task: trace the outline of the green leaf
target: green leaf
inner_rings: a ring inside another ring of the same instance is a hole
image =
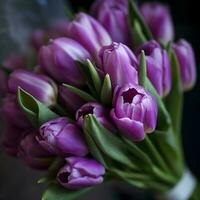
[[[66,87],[72,92],[76,94],[82,98],[84,100],[88,102],[93,101],[97,102],[96,101],[96,99],[86,92],[73,86],[67,84],[63,84],[64,87]]]
[[[146,66],[147,68],[146,64],[146,60],[144,51],[142,50],[140,55],[140,59],[139,68],[140,66],[139,73],[139,81],[140,85],[143,85],[144,87],[146,79],[147,75],[147,73]]]
[[[145,89],[147,89],[155,98],[157,102],[158,108],[158,123],[156,129],[160,131],[165,131],[169,129],[171,125],[171,119],[169,114],[160,96],[157,92],[156,90],[148,78],[146,78],[145,85],[144,84]]]
[[[37,127],[41,125],[49,120],[53,119],[58,117],[58,115],[56,114],[47,107],[42,103],[36,99],[34,97],[24,90],[20,88],[18,90],[18,102],[22,109],[25,113],[27,117],[33,125],[33,126]]]
[[[104,104],[108,106],[111,105],[112,101],[112,86],[109,74],[106,74],[104,78],[103,84],[101,92],[101,100]]]
[[[103,153],[111,159],[128,167],[134,170],[134,169],[138,170],[136,165],[131,159],[129,156],[129,152],[128,152],[126,144],[119,138],[112,133],[100,124],[93,115],[90,114],[85,116],[84,121],[84,128],[93,140],[98,146]]]
[[[150,40],[154,38],[153,37],[152,34],[148,27],[144,21],[144,20],[137,7],[133,0],[129,0],[128,10],[128,14],[129,22],[131,27],[134,28],[135,24],[135,20],[137,20],[140,26],[140,28],[142,31],[146,39],[146,40]]]
[[[174,52],[171,52],[170,56],[171,60],[172,78],[172,86],[171,90],[169,94],[166,98],[165,100],[165,104],[170,114],[172,120],[172,124],[176,134],[180,134],[181,123],[182,117],[183,96],[183,93],[181,85],[181,81],[179,64],[177,60],[176,56]]]
[[[42,200],[74,200],[80,197],[90,191],[93,188],[89,188],[77,190],[70,190],[63,187],[59,185],[54,183],[55,184],[50,184],[48,188],[45,191],[42,196]]]
[[[87,59],[87,63],[89,71],[90,71],[90,75],[92,79],[94,87],[95,87],[97,93],[98,95],[101,91],[101,80],[97,71],[96,68],[89,59]]]

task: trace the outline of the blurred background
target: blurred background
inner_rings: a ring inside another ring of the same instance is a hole
[[[22,52],[22,53],[27,51],[29,35],[34,29],[41,27],[46,27],[52,24],[56,21],[65,18],[64,5],[71,3],[70,4],[74,10],[80,9],[87,9],[93,0],[70,0],[72,1],[56,0],[0,0],[0,61],[1,63],[7,54],[16,51]],[[35,184],[37,180],[42,174],[42,172],[38,172],[30,169],[20,162],[13,158],[6,156],[2,150],[0,150],[0,200],[35,200],[39,199],[43,186]],[[183,124],[182,129],[184,149],[187,163],[192,172],[200,179],[200,137],[198,123],[199,123],[200,105],[200,81],[198,76],[196,87],[190,92],[185,95]],[[158,0],[162,2],[169,4],[172,13],[176,31],[176,38],[185,38],[192,43],[196,54],[197,70],[198,74],[200,74],[200,24],[199,20],[200,16],[198,1],[178,0]],[[149,200],[153,199],[151,193],[138,190],[116,183],[110,183],[99,187],[82,199],[87,200],[92,199],[117,200],[124,199]],[[139,0],[138,3],[143,2],[142,0]],[[2,123],[0,126],[2,129]]]

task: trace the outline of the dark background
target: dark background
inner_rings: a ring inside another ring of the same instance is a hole
[[[18,47],[22,40],[17,34],[20,30],[21,27],[27,27],[28,31],[23,31],[22,37],[27,39],[27,35],[36,27],[47,25],[56,19],[64,18],[64,12],[61,8],[64,1],[52,0],[25,1],[17,0],[0,0],[0,62],[8,52],[18,49],[23,52],[26,46]],[[0,149],[0,200],[37,200],[43,188],[35,183],[42,173],[37,172],[28,168],[21,162],[6,156]],[[183,125],[182,129],[184,148],[187,163],[193,173],[200,178],[200,133],[199,129],[200,119],[200,80],[198,76],[196,86],[192,91],[185,94]],[[200,12],[198,4],[198,1],[178,0],[160,0],[160,2],[168,3],[171,9],[176,31],[176,38],[185,38],[192,43],[195,51],[197,64],[197,73],[200,74],[200,19]],[[135,199],[139,200],[146,199],[152,199],[151,194],[133,190],[127,186],[125,187],[115,183],[98,188],[96,190],[83,199],[109,199]],[[78,7],[83,8],[87,8],[92,1],[88,0],[71,0],[71,4],[75,9]],[[16,20],[24,22],[20,25],[19,23],[14,23],[12,26],[7,24]],[[18,8],[16,9],[9,9],[10,4],[15,3]],[[10,31],[14,31],[14,35],[10,36]],[[31,9],[32,14],[29,14]],[[139,3],[144,1],[138,1]]]

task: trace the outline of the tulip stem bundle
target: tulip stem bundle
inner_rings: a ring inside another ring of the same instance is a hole
[[[46,170],[46,175],[37,182],[46,184],[47,188],[42,195],[42,200],[53,200],[58,199],[73,200],[83,195],[98,185],[111,180],[119,180],[138,188],[147,189],[165,196],[169,193],[184,180],[186,168],[182,148],[181,131],[183,92],[193,87],[196,78],[194,54],[191,46],[185,39],[173,43],[174,31],[172,22],[168,8],[158,3],[144,3],[139,7],[131,0],[96,0],[92,6],[89,14],[81,12],[67,20],[46,30],[39,30],[33,34],[32,43],[38,62],[32,70],[24,68],[28,63],[17,65],[16,59],[5,62],[5,68],[12,72],[8,74],[3,73],[4,87],[0,88],[3,98],[3,104],[2,109],[5,122],[5,132],[3,140],[3,145],[6,152],[11,155],[19,158],[32,168]],[[194,187],[188,187],[187,195],[183,199],[200,199],[199,184],[190,174],[189,180],[193,182]],[[49,43],[45,44],[48,37]],[[175,194],[178,199],[183,200]]]

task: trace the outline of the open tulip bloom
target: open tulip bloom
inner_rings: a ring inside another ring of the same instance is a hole
[[[183,93],[194,86],[196,78],[194,53],[192,47],[186,40],[182,39],[177,42],[173,42],[174,29],[169,10],[167,6],[157,3],[147,3],[138,7],[132,0],[96,0],[92,6],[89,14],[81,12],[76,14],[72,20],[60,23],[59,28],[54,30],[54,36],[48,35],[49,42],[44,44],[44,34],[48,34],[45,29],[40,31],[34,38],[33,48],[37,47],[36,67],[26,69],[26,63],[19,65],[19,61],[7,59],[0,70],[1,82],[0,93],[3,99],[3,103],[1,111],[2,117],[5,122],[5,131],[2,145],[7,153],[20,159],[29,166],[36,169],[45,170],[45,174],[38,182],[47,184],[47,188],[43,194],[42,199],[49,200],[63,199],[68,200],[76,199],[96,186],[111,180],[118,180],[139,188],[151,190],[167,199],[185,200],[190,199],[200,199],[200,188],[197,180],[190,172],[185,164],[181,139],[181,129]]]

